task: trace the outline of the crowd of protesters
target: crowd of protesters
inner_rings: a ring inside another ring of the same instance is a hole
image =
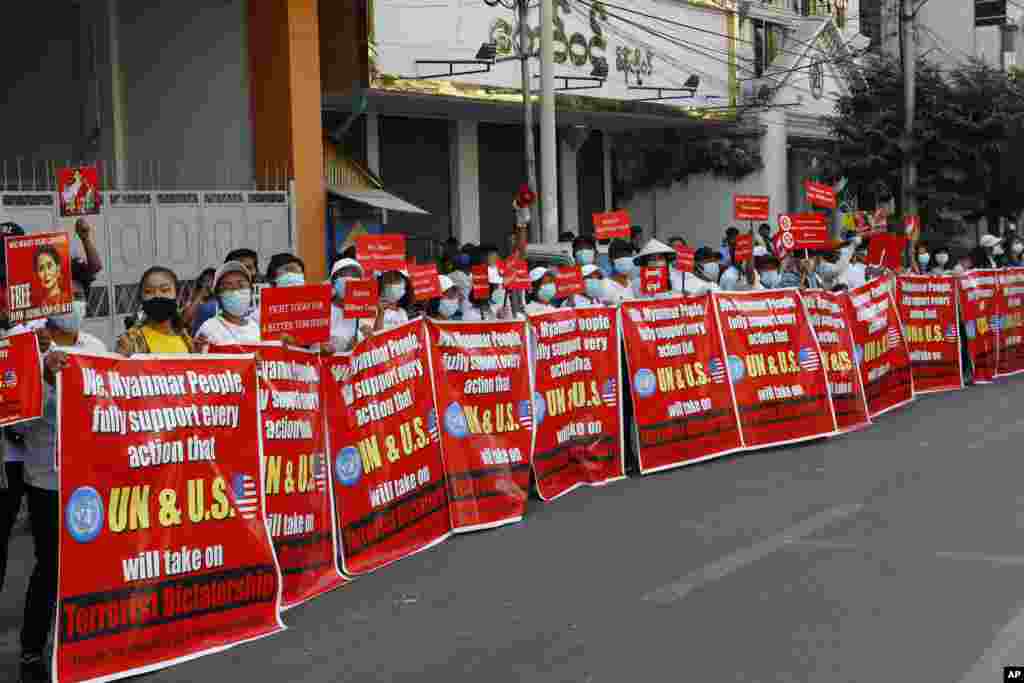
[[[581,267],[584,292],[560,298],[556,284],[556,267],[537,266],[529,270],[530,290],[507,292],[498,261],[509,256],[528,258],[525,225],[512,230],[505,245],[445,243],[438,262],[440,295],[428,301],[416,301],[407,271],[377,272],[380,299],[374,319],[346,319],[343,305],[347,284],[367,276],[352,247],[336,257],[328,270],[333,299],[329,341],[313,349],[323,353],[348,352],[363,339],[421,316],[450,321],[508,320],[568,307],[611,305],[642,297],[639,274],[644,265],[668,268],[669,290],[657,296],[794,287],[839,290],[857,287],[889,271],[868,264],[869,242],[852,232],[818,250],[776,254],[770,226],[763,224],[754,233],[753,258],[741,263],[735,258],[739,229],[728,227],[720,244],[696,247],[692,272],[677,267],[677,246],[687,246],[683,237],[642,241],[642,230],[634,228],[630,238],[598,242],[586,235],[560,234],[560,241],[571,245],[573,262]],[[33,329],[44,355],[44,417],[3,430],[3,467],[0,471],[0,591],[6,574],[8,542],[23,499],[27,500],[36,561],[27,592],[21,638],[20,677],[25,683],[49,680],[43,655],[56,606],[59,506],[54,458],[57,435],[56,374],[67,364],[67,350],[106,351],[104,342],[80,329],[86,316],[88,288],[102,268],[90,225],[80,220],[75,228],[86,258],[72,262],[74,301],[71,313],[15,328],[7,322],[6,300],[0,300],[0,327],[6,335]],[[121,355],[203,353],[216,346],[259,342],[259,288],[300,286],[306,283],[306,266],[298,256],[286,252],[273,256],[262,271],[257,252],[239,248],[227,254],[223,264],[204,270],[187,289],[174,271],[156,264],[143,274],[137,286],[138,311],[126,320],[126,328],[114,348]],[[1012,229],[1002,237],[986,234],[973,251],[955,250],[948,245],[918,243],[904,256],[905,272],[943,274],[1024,265],[1024,241]],[[485,295],[473,286],[473,267],[486,266],[489,282]],[[25,234],[19,225],[0,224],[2,237]],[[0,291],[6,292],[5,269],[0,262]]]

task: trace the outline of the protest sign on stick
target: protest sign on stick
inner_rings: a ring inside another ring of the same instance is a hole
[[[328,341],[330,333],[332,287],[326,283],[293,287],[267,287],[262,290],[260,298],[260,341],[275,341],[288,334],[300,345],[309,345]]]
[[[9,318],[11,324],[23,323],[33,320],[70,313],[72,309],[73,292],[71,281],[70,244],[68,233],[39,233],[5,238],[6,271]]]

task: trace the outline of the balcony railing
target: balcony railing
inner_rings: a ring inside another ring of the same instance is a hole
[[[846,17],[847,0],[754,0],[755,4],[759,4],[783,12],[790,12],[803,17],[818,17],[822,18],[833,17],[841,28],[845,25]]]

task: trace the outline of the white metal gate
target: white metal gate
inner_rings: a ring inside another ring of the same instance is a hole
[[[245,247],[258,251],[262,268],[273,254],[292,250],[291,200],[287,191],[218,190],[214,191],[157,191],[104,191],[102,214],[89,219],[95,229],[97,247],[103,260],[103,269],[90,291],[89,312],[84,328],[110,345],[123,330],[125,317],[137,310],[136,291],[139,277],[151,265],[171,267],[182,281],[194,280],[203,269],[219,265],[230,250]],[[29,232],[73,231],[74,220],[59,218],[56,192],[0,192],[0,222],[13,221]],[[84,257],[79,240],[72,236],[73,256]]]

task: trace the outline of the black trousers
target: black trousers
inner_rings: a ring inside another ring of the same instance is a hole
[[[59,497],[57,492],[26,485],[25,492],[27,496],[36,560],[26,596],[21,637],[22,654],[42,654],[51,630],[56,609],[59,526]]]
[[[7,487],[0,489],[0,592],[2,592],[5,581],[8,558],[8,548],[11,535],[20,508],[25,491],[23,472],[23,464],[19,462],[3,463]]]

